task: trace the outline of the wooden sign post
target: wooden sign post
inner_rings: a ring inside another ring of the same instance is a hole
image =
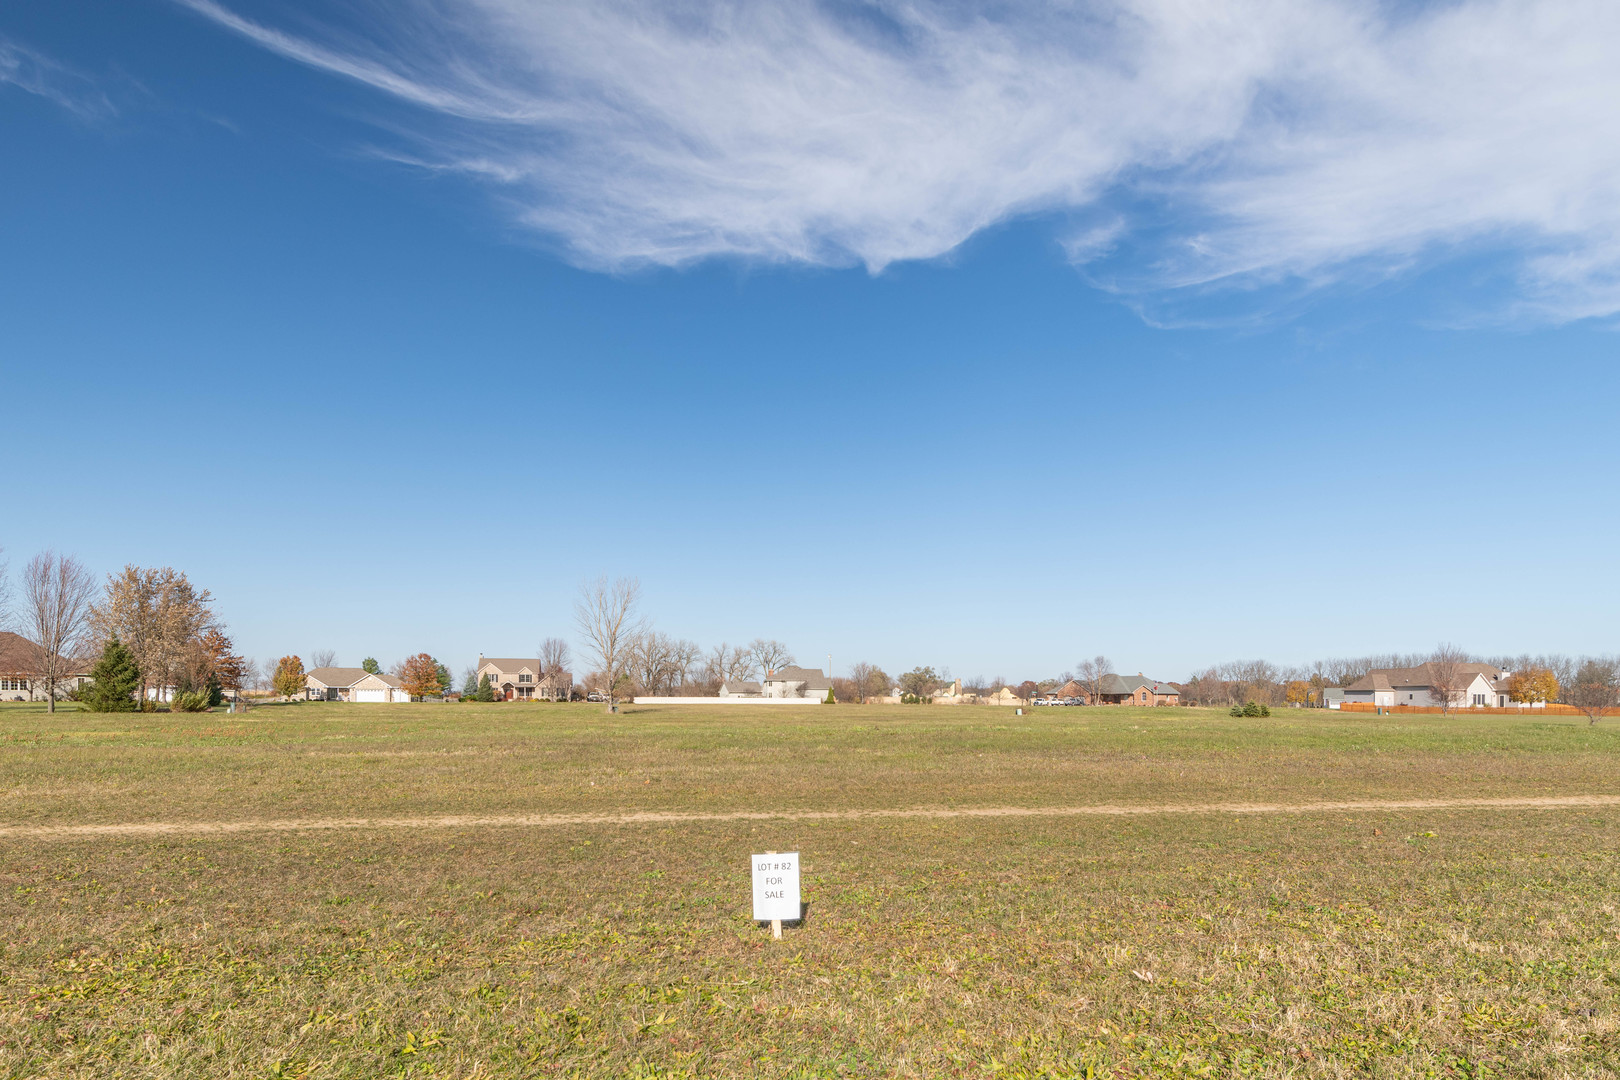
[[[753,917],[756,922],[770,921],[775,939],[782,938],[781,924],[783,920],[799,920],[801,914],[799,854],[795,852],[782,853],[767,852],[752,857]]]

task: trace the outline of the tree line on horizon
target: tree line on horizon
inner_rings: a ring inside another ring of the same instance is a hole
[[[156,708],[154,688],[169,696],[169,707],[185,712],[219,705],[226,692],[269,691],[290,699],[303,696],[307,671],[336,665],[336,654],[330,649],[311,650],[308,668],[298,654],[260,663],[238,654],[209,594],[172,567],[150,568],[128,565],[99,584],[77,559],[46,550],[29,560],[15,589],[0,561],[0,629],[17,625],[39,654],[33,674],[46,684],[49,709],[55,710],[54,690],[75,668],[82,672],[94,657],[95,682],[82,693],[89,708]],[[1583,707],[1620,698],[1620,657],[1557,654],[1475,655],[1447,644],[1431,652],[1332,657],[1292,667],[1257,658],[1211,665],[1172,685],[1187,706],[1320,706],[1328,689],[1348,687],[1374,670],[1435,665],[1444,673],[1468,662],[1513,672],[1510,694],[1519,704],[1554,703]],[[786,643],[762,636],[738,647],[724,642],[705,650],[693,641],[656,630],[640,610],[640,587],[635,578],[598,579],[581,586],[574,617],[589,670],[576,684],[614,699],[625,696],[715,696],[725,682],[755,682],[797,662]],[[902,701],[927,701],[955,682],[948,669],[921,665],[894,677],[870,661],[850,664],[848,676],[830,676],[836,701],[860,703],[897,694]],[[986,697],[1006,687],[1025,700],[1075,682],[1097,701],[1105,678],[1118,672],[1107,656],[1097,655],[1051,677],[1020,680],[976,676],[959,680],[962,693]],[[455,686],[448,666],[426,651],[395,662],[389,670],[413,697],[448,696]],[[543,676],[568,671],[573,655],[568,641],[556,636],[543,639],[537,657]],[[493,689],[470,664],[463,671],[461,694],[466,701],[494,700]],[[376,674],[382,665],[370,655],[359,666]]]

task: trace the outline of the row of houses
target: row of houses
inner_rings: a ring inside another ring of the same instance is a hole
[[[1436,684],[1450,683],[1449,705],[1456,708],[1512,707],[1509,685],[1513,672],[1490,665],[1462,664],[1443,672],[1432,662],[1412,668],[1374,670],[1348,687],[1326,689],[1323,704],[1334,710],[1348,703],[1387,707],[1436,705]],[[480,658],[475,672],[480,680],[488,678],[497,699],[509,701],[567,701],[576,693],[573,676],[567,671],[547,671],[537,658]],[[1096,691],[1075,679],[1038,697],[1047,701],[1093,705],[1173,706],[1181,704],[1181,689],[1168,681],[1152,679],[1139,672],[1134,676],[1110,674],[1102,679]],[[310,700],[380,703],[408,702],[410,698],[397,677],[360,668],[322,667],[306,672],[305,696]],[[725,680],[718,695],[726,700],[826,700],[832,681],[818,668],[786,666],[758,680]],[[34,674],[40,670],[39,646],[17,633],[0,632],[0,701],[43,701],[43,681]],[[959,680],[935,693],[934,700],[947,703],[982,702],[995,705],[1027,705],[1034,702],[1006,686],[985,697],[964,693]],[[69,664],[67,674],[58,682],[61,695],[90,682],[90,663]],[[166,688],[153,688],[152,693],[162,700]]]
[[[480,656],[475,673],[480,682],[487,677],[497,699],[507,701],[570,700],[574,685],[572,675],[564,671],[545,672],[541,660],[528,658],[487,658]],[[362,668],[324,667],[307,671],[305,697],[310,700],[374,703],[409,702],[411,698],[397,677],[381,672],[369,672]]]
[[[1095,695],[1090,687],[1072,679],[1058,688],[1027,697],[1021,696],[1012,687],[1003,687],[983,699],[986,704],[1008,706],[1052,703],[1090,705],[1176,706],[1181,704],[1181,691],[1175,684],[1138,674],[1131,676],[1109,674],[1100,679]],[[959,680],[932,696],[934,701],[949,703],[979,701],[974,695],[964,694]]]

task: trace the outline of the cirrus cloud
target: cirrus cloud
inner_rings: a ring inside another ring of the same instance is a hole
[[[1421,7],[1331,0],[1107,0],[988,6],[934,1],[639,4],[620,0],[399,0],[379,23],[370,7],[296,34],[208,0],[178,0],[203,16],[290,59],[363,83],[409,107],[394,157],[488,182],[521,223],[559,240],[577,263],[600,268],[683,264],[716,256],[870,267],[946,254],[981,229],[1021,215],[1059,212],[1073,259],[1105,266],[1116,289],[1145,292],[1264,282],[1333,280],[1353,267],[1387,272],[1455,250],[1497,249],[1513,261],[1517,310],[1559,320],[1620,311],[1620,36],[1620,6],[1589,0],[1464,0]]]

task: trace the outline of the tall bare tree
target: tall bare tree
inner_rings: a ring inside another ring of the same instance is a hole
[[[711,650],[705,662],[705,670],[708,681],[719,682],[746,680],[752,676],[754,663],[751,652],[745,647],[730,647],[724,642]]]
[[[37,677],[44,682],[48,712],[55,712],[57,686],[85,650],[88,619],[96,588],[93,577],[76,558],[47,551],[35,556],[28,564],[23,577],[23,608],[25,624],[37,651]]]
[[[851,665],[849,680],[854,688],[860,703],[864,704],[867,698],[872,674],[877,670],[875,665],[863,661]]]
[[[794,657],[785,644],[779,641],[756,638],[747,648],[755,669],[764,677],[772,676],[783,667],[792,665],[796,662]]]
[[[568,670],[570,662],[570,651],[566,640],[556,637],[548,637],[542,641],[539,648],[538,657],[542,670],[542,675],[547,676]]]
[[[1100,704],[1106,676],[1112,673],[1112,663],[1105,655],[1099,655],[1080,661],[1076,666],[1077,679],[1085,687],[1092,705]]]
[[[336,655],[335,651],[330,649],[318,649],[310,652],[310,670],[335,666]]]
[[[1430,697],[1440,705],[1443,714],[1448,713],[1456,703],[1470,677],[1464,674],[1464,666],[1468,661],[1468,655],[1456,646],[1448,643],[1441,643],[1428,660],[1429,669]]]
[[[636,609],[640,596],[639,582],[633,578],[618,578],[611,582],[604,576],[582,585],[575,607],[576,624],[589,649],[592,659],[607,682],[606,691],[608,712],[616,712],[615,695],[618,682],[624,677],[629,657],[629,643],[646,628]]]
[[[691,685],[702,652],[697,643],[688,639],[681,639],[673,642],[671,647],[670,668],[674,685],[683,687]]]
[[[636,684],[644,693],[655,695],[667,691],[676,678],[675,667],[675,652],[677,643],[667,635],[655,630],[648,629],[636,634],[630,641],[628,649],[630,669]]]

